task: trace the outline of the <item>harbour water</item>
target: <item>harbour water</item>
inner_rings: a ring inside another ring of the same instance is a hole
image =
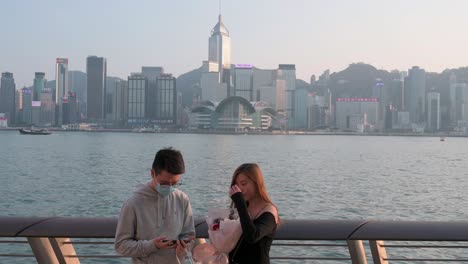
[[[209,207],[221,207],[229,205],[228,187],[233,172],[238,165],[247,162],[257,162],[262,169],[271,198],[277,204],[282,218],[311,219],[374,219],[397,220],[467,220],[468,196],[468,161],[467,156],[468,138],[447,138],[443,143],[436,137],[332,136],[242,135],[169,134],[57,132],[49,136],[26,136],[14,131],[0,131],[0,207],[3,216],[54,216],[107,217],[118,216],[121,205],[132,193],[138,183],[150,180],[150,169],[155,153],[159,148],[170,146],[183,151],[187,172],[183,177],[183,184],[180,188],[189,195],[195,216],[205,216]]]

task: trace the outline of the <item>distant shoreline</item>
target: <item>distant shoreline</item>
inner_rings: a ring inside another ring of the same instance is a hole
[[[153,132],[134,132],[133,129],[111,129],[109,128],[105,129],[79,130],[64,130],[57,128],[48,128],[49,131],[58,132],[97,132],[101,133],[106,132],[112,132],[146,134],[161,134],[165,133],[182,134],[204,134],[227,135],[293,135],[316,136],[328,135],[337,136],[388,136],[411,137],[468,137],[468,135],[460,134],[461,135],[445,133],[399,133],[395,132],[375,133],[364,133],[342,132],[324,132],[302,131],[271,131],[259,132],[255,131],[247,132],[221,131],[217,130],[209,131],[178,131],[172,130]],[[0,128],[0,131],[16,131],[23,127],[13,128]]]

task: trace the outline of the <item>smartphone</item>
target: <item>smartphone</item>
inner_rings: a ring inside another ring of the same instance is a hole
[[[171,243],[169,245],[171,246],[176,244],[177,242],[177,240],[171,240]],[[185,243],[189,243],[192,241],[190,240],[184,240]],[[166,243],[167,242],[170,240],[163,240],[162,242]]]
[[[171,240],[172,241],[171,242],[169,245],[171,246],[175,244],[176,244],[177,240]],[[170,240],[164,240],[162,242],[166,243],[166,242],[170,241]]]

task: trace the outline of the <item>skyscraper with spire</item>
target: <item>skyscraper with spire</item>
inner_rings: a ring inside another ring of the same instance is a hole
[[[218,64],[218,69],[220,76],[220,83],[228,83],[230,79],[231,55],[231,41],[228,30],[223,23],[221,15],[219,13],[218,22],[211,31],[211,35],[209,39],[209,48],[208,61],[214,63]]]
[[[56,84],[54,96],[55,103],[57,108],[56,119],[57,117],[57,125],[61,126],[63,123],[63,109],[62,105],[63,101],[67,101],[67,98],[69,93],[69,89],[68,84],[69,86],[68,75],[68,58],[56,58]]]

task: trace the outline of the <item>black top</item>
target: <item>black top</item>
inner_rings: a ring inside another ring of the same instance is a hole
[[[264,212],[257,218],[252,221],[249,216],[246,203],[242,193],[238,192],[231,197],[238,211],[239,216],[243,233],[235,248],[229,253],[229,263],[234,264],[270,264],[269,255],[270,249],[277,226],[274,215],[270,212]]]

